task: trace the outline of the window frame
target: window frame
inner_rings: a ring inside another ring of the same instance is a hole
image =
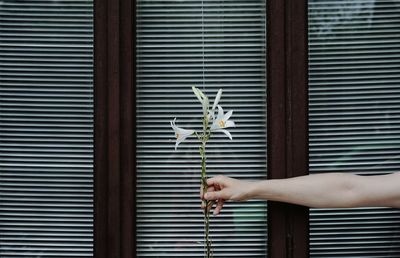
[[[94,258],[102,258],[119,257],[124,258],[135,257],[135,227],[134,223],[136,215],[135,208],[135,149],[134,145],[136,141],[134,132],[135,128],[135,91],[134,84],[136,75],[132,72],[135,67],[135,50],[133,42],[135,42],[135,1],[125,0],[94,0],[94,126]]]
[[[136,0],[94,0],[94,183],[94,258],[120,257],[125,258],[136,257],[136,230],[135,226],[136,216],[136,149],[136,109],[136,74],[132,72],[136,69]],[[267,0],[267,61],[267,99],[268,179],[284,178],[308,174],[308,73],[307,0]],[[297,258],[309,257],[309,209],[301,206],[272,202],[268,203],[268,258],[290,257]]]
[[[267,106],[268,168],[268,179],[288,178],[308,174],[308,35],[307,0],[289,1],[269,0],[267,8]],[[271,257],[275,258],[282,257],[309,257],[309,209],[303,206],[274,202],[268,202],[268,251]]]

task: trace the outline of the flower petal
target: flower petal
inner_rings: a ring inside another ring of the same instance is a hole
[[[235,125],[234,121],[229,120],[225,122],[225,128],[231,127],[235,127]]]
[[[214,120],[213,124],[211,125],[210,130],[215,130],[220,129],[219,125],[218,124],[219,121],[218,120]]]
[[[197,88],[197,89],[199,93],[203,99],[208,98],[206,96],[201,90]]]
[[[233,112],[233,110],[228,111],[225,115],[224,114],[223,120],[226,121],[232,116]]]
[[[217,94],[213,103],[212,111],[213,109],[214,111],[217,106],[221,97],[222,93],[222,89],[219,89],[218,93]]]
[[[177,127],[177,133],[181,136],[178,138],[185,138],[193,134],[194,132],[194,130],[189,130]]]
[[[228,136],[230,140],[232,140],[232,136],[229,131],[228,131],[224,129],[219,129],[214,131],[218,132],[222,132],[226,134]]]
[[[173,121],[170,121],[171,126],[175,132],[176,129],[176,127],[175,123],[176,119],[175,117]]]
[[[217,119],[222,119],[224,115],[222,107],[219,105],[218,106],[218,112]]]
[[[203,111],[203,116],[207,115],[209,106],[209,101],[207,97],[205,97],[202,103]]]
[[[194,93],[201,103],[203,103],[202,97],[200,93],[200,90],[193,86],[192,85],[192,89]]]
[[[186,137],[181,137],[177,139],[175,147],[176,146],[177,148],[178,145],[186,139]]]

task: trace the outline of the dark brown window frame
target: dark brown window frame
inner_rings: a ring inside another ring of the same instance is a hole
[[[136,186],[135,177],[136,165],[135,156],[136,136],[135,132],[136,126],[135,66],[136,18],[136,0],[94,0],[94,62],[95,144],[94,173],[95,183],[94,220],[94,258],[129,258],[136,257],[136,211],[135,202]],[[307,0],[267,0],[267,78],[268,174],[269,179],[286,178],[308,174],[308,97]],[[304,258],[309,256],[309,212],[307,208],[295,205],[270,202],[268,208],[268,258]]]
[[[127,0],[94,0],[94,106],[95,111],[94,140],[94,222],[94,258],[130,258],[136,256],[135,247],[135,177],[134,173],[136,165],[135,160],[135,109],[136,103],[134,82],[136,75],[132,72],[135,68],[135,48],[133,42],[135,42],[135,1]]]
[[[308,174],[308,57],[307,14],[307,0],[287,0],[283,1],[275,0],[269,0],[267,6],[267,87],[268,95],[267,99],[268,153],[268,178],[273,179],[286,178]],[[268,234],[268,250],[271,258],[288,257],[301,258],[309,257],[309,208],[282,203],[268,202],[268,223],[269,227]]]

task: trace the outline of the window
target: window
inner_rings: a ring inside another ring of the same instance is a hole
[[[399,151],[400,147],[399,121],[400,103],[400,63],[399,59],[400,49],[400,4],[395,1],[322,1],[314,0],[309,2],[309,93],[310,116],[309,120],[310,140],[310,173],[347,172],[368,175],[398,172],[400,167]],[[359,208],[355,209],[310,209],[310,257],[397,257],[400,253],[400,211],[396,209],[374,208]]]
[[[5,0],[0,2],[0,254],[1,258],[26,257],[93,257],[93,252],[93,7],[92,1],[81,0],[71,1],[27,1]]]
[[[399,130],[399,3],[390,0],[374,1],[267,1],[263,0],[236,1],[192,0],[177,1],[123,0],[42,0],[17,1],[5,0],[0,2],[0,257],[93,257],[97,258],[146,256],[161,257],[181,256],[202,257],[202,218],[198,196],[199,178],[199,158],[194,138],[186,142],[173,152],[174,141],[169,122],[176,116],[181,127],[190,127],[200,119],[200,108],[189,87],[196,85],[211,96],[224,87],[222,103],[226,109],[233,109],[237,126],[232,132],[235,139],[231,142],[220,134],[209,144],[209,176],[221,173],[244,179],[281,178],[320,172],[327,173],[337,171],[370,175],[399,171]],[[332,209],[314,209],[279,203],[252,202],[227,205],[222,215],[213,220],[212,231],[216,256],[225,257],[387,257],[399,255],[399,211],[395,209],[369,208],[344,210]]]
[[[141,258],[147,256],[162,257],[203,257],[203,222],[199,199],[200,163],[197,142],[193,139],[181,144],[174,152],[174,135],[169,123],[174,117],[178,117],[177,124],[185,128],[200,124],[201,108],[190,87],[195,85],[204,90],[207,95],[215,95],[220,87],[224,90],[221,103],[227,110],[234,109],[233,118],[237,127],[231,130],[234,140],[230,141],[224,134],[218,135],[208,145],[208,176],[221,173],[243,179],[261,179],[266,177],[266,66],[265,1],[260,0],[252,1],[137,1],[136,81],[137,115],[137,254]],[[266,257],[266,202],[253,201],[246,203],[228,205],[219,217],[212,218],[211,232],[215,255],[221,257]]]

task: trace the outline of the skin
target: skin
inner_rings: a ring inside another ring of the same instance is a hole
[[[208,190],[206,194],[200,193],[201,198],[216,202],[216,206],[213,213],[216,215],[220,213],[223,206],[226,201],[244,201],[252,199],[258,199],[290,203],[317,208],[330,208],[373,207],[389,207],[400,208],[400,172],[386,175],[370,176],[360,176],[347,173],[337,173],[317,174],[285,179],[281,179],[252,181],[240,180],[220,175],[207,180]]]

